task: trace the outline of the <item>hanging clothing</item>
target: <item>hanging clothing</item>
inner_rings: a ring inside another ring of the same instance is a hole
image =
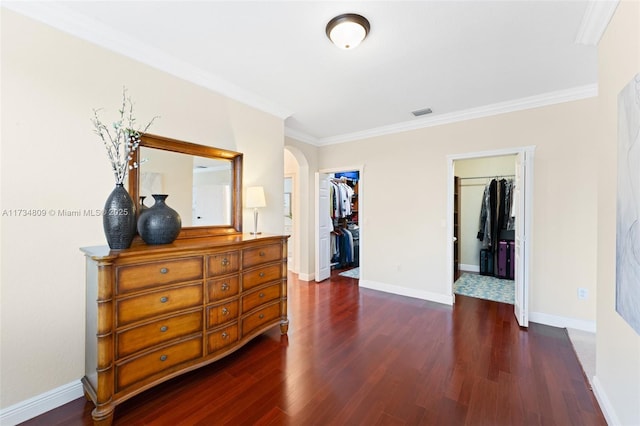
[[[481,241],[483,249],[490,249],[495,254],[502,230],[515,230],[515,217],[513,217],[513,193],[514,183],[512,179],[492,179],[485,187],[481,203],[479,222],[479,229],[477,235],[477,239]]]
[[[352,210],[351,201],[355,191],[344,180],[336,181],[332,180],[329,187],[330,195],[329,199],[330,201],[330,211],[331,217],[335,219],[342,218],[346,218],[352,215]]]
[[[483,248],[487,248],[490,244],[490,235],[488,231],[490,224],[486,222],[490,216],[489,191],[489,186],[487,185],[484,190],[481,202],[481,207],[477,237],[477,239],[481,241]]]
[[[332,253],[331,263],[337,267],[342,268],[353,265],[354,261],[354,239],[351,231],[345,228],[336,228],[331,234],[331,255]]]

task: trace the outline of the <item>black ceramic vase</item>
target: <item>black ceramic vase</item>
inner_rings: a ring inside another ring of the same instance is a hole
[[[108,245],[112,249],[125,249],[130,247],[136,232],[136,209],[133,201],[126,189],[124,189],[123,184],[116,184],[116,186],[107,199],[105,205],[103,215],[103,226]]]
[[[165,199],[169,196],[165,194],[151,194],[155,201],[153,206],[141,211],[137,223],[138,231],[142,239],[148,244],[154,245],[171,243],[176,239],[181,229],[181,219],[179,214],[165,203]]]

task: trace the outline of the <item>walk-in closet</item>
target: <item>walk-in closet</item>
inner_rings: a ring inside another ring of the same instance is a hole
[[[329,180],[329,212],[332,224],[330,239],[331,270],[349,270],[359,267],[360,235],[358,201],[359,171],[346,171],[333,173]]]
[[[454,218],[454,293],[500,301],[513,304],[515,265],[515,229],[517,222],[514,208],[515,180],[515,156],[510,156],[489,157],[461,160],[456,160],[454,166],[455,173]]]

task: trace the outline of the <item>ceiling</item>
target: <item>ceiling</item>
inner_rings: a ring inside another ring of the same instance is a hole
[[[421,127],[592,96],[597,93],[597,50],[595,44],[581,40],[591,9],[587,1],[473,1],[104,1],[31,3],[30,7],[10,2],[7,6],[90,41],[136,59],[285,119],[287,135],[318,145],[341,142],[371,135]],[[345,51],[331,44],[324,33],[327,21],[344,12],[359,13],[371,22],[371,33],[357,49]],[[431,107],[433,114],[414,118],[412,111]]]

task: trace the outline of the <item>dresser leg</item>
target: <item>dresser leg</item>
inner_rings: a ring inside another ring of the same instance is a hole
[[[282,320],[280,324],[281,335],[282,334],[287,334],[288,330],[289,324],[288,318],[287,320]]]
[[[96,426],[111,426],[113,419],[114,411],[113,407],[109,412],[98,412],[97,408],[92,411],[93,425]]]

